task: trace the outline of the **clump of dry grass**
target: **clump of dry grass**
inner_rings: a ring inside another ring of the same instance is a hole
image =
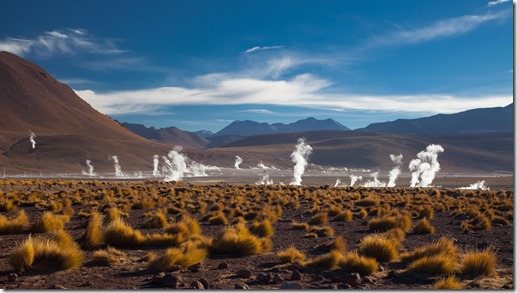
[[[306,257],[303,253],[293,246],[289,246],[288,248],[280,251],[276,254],[277,258],[283,263],[300,263],[304,261]]]
[[[314,225],[323,225],[327,224],[328,220],[328,216],[326,211],[325,211],[315,214],[308,222],[309,224]]]
[[[353,217],[353,213],[349,210],[345,210],[338,213],[332,220],[333,221],[342,221],[347,222],[351,221]]]
[[[313,233],[317,235],[319,237],[331,237],[334,235],[334,231],[332,227],[330,226],[313,226],[309,231],[309,233]]]
[[[432,207],[428,206],[427,206],[423,208],[422,209],[418,217],[420,219],[426,218],[429,219],[433,219],[434,215],[434,211]]]
[[[229,222],[228,221],[226,217],[222,211],[217,211],[214,215],[209,218],[208,217],[208,222],[213,225],[225,225]]]
[[[168,224],[167,218],[165,214],[159,211],[158,211],[154,213],[153,213],[147,221],[142,224],[142,228],[163,228],[167,226]]]
[[[82,265],[84,257],[82,252],[77,245],[66,232],[62,231],[55,234],[54,239],[32,238],[31,236],[20,246],[15,249],[8,257],[8,263],[12,266],[14,270],[22,272],[28,271],[33,269],[52,270],[67,270],[76,268]]]
[[[462,285],[461,284],[458,279],[454,276],[449,276],[440,279],[435,283],[433,287],[436,289],[451,289],[456,290],[463,289]]]
[[[367,217],[368,216],[368,212],[364,209],[362,209],[358,212],[357,217],[357,218],[362,219]]]
[[[457,253],[457,249],[452,240],[446,237],[441,237],[438,241],[429,245],[424,246],[417,248],[411,252],[402,254],[401,256],[401,260],[406,262],[410,262],[424,257],[429,257],[437,255],[444,255],[450,258],[455,260]]]
[[[404,231],[408,231],[411,227],[411,218],[407,215],[402,215],[397,217],[393,216],[389,216],[378,218],[371,219],[368,223],[368,228],[372,231],[384,232],[392,229],[399,228]]]
[[[9,219],[6,217],[2,215],[0,215],[0,234],[8,234],[23,233],[29,226],[30,225],[29,220],[24,210],[22,210],[13,218]]]
[[[294,230],[307,230],[309,228],[309,224],[305,222],[300,223],[296,223],[296,222],[291,224],[291,228]]]
[[[157,272],[166,271],[170,270],[173,266],[178,265],[185,268],[194,264],[203,262],[207,256],[207,251],[208,250],[196,247],[196,245],[187,242],[184,249],[176,248],[170,248],[165,251],[163,255],[153,258],[149,262],[148,267],[152,270]]]
[[[90,218],[84,233],[82,237],[84,247],[89,248],[96,248],[102,245],[104,241],[104,231],[102,226],[103,222],[103,216],[96,211],[91,213]]]
[[[416,260],[411,263],[408,267],[410,271],[422,274],[433,275],[450,274],[454,272],[455,264],[455,259],[449,255],[441,254],[436,255],[423,257]]]
[[[9,212],[13,211],[17,209],[17,206],[11,201],[13,200],[6,199],[2,202],[0,202],[0,212]]]
[[[112,247],[107,247],[106,249],[98,250],[93,253],[93,262],[96,264],[104,266],[109,266],[109,265],[122,263],[126,258],[127,260],[127,256],[124,252]]]
[[[385,262],[393,260],[398,257],[398,244],[392,239],[380,234],[370,234],[361,239],[359,246],[359,253],[362,255],[373,258],[380,262]]]
[[[323,268],[330,269],[335,268],[338,266],[339,260],[343,257],[342,253],[335,250],[334,250],[330,252],[330,253],[322,255],[312,260],[307,261],[304,265],[305,267],[318,268]]]
[[[262,237],[269,237],[273,235],[274,234],[274,230],[270,220],[266,219],[262,221],[254,221],[249,228],[250,232],[257,236]]]
[[[63,229],[65,224],[69,221],[69,217],[64,215],[56,215],[50,212],[45,212],[32,224],[31,231],[36,233],[41,232],[48,232],[56,230]]]
[[[146,237],[144,237],[140,231],[134,229],[130,226],[126,224],[123,220],[119,218],[110,223],[107,227],[104,234],[104,240],[106,244],[111,245],[115,247],[138,247],[146,242]]]
[[[435,228],[424,216],[424,218],[417,222],[413,230],[414,233],[417,234],[432,234],[435,232]]]
[[[266,251],[271,244],[268,238],[260,238],[254,235],[242,224],[237,224],[237,225],[225,228],[222,232],[213,242],[210,251],[217,254],[227,254],[239,256],[244,256],[260,254]]]
[[[492,277],[496,276],[497,258],[492,248],[487,248],[486,250],[480,251],[469,252],[463,255],[460,262],[459,270],[463,275],[471,277],[483,276]]]
[[[370,275],[377,271],[379,269],[379,265],[376,259],[359,255],[355,250],[354,252],[350,252],[346,254],[341,258],[340,258],[338,262],[338,266],[343,269],[350,272],[356,272],[363,276]]]

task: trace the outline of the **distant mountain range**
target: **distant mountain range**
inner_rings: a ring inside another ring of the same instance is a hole
[[[505,107],[486,108],[474,109],[452,114],[440,114],[428,117],[413,119],[399,119],[394,121],[381,123],[373,123],[364,128],[355,130],[385,133],[420,135],[448,135],[486,133],[505,132],[513,132],[513,115],[514,111],[513,106],[513,102]]]
[[[123,121],[122,125],[134,133],[153,141],[169,144],[178,145],[182,145],[183,147],[196,148],[202,148],[206,147],[209,143],[209,141],[196,133],[181,130],[175,127],[160,128],[158,129],[154,127],[149,128],[141,124],[136,124],[124,122]]]

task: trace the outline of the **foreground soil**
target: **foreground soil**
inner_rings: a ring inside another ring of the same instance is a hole
[[[257,255],[245,256],[211,254],[201,264],[185,268],[175,268],[166,272],[148,269],[149,252],[160,256],[168,247],[144,247],[118,248],[127,255],[121,262],[105,266],[94,263],[92,254],[95,250],[105,248],[106,244],[96,249],[84,249],[84,263],[79,268],[63,271],[37,270],[17,271],[10,266],[7,260],[12,251],[30,236],[37,237],[44,233],[34,233],[29,226],[14,234],[0,234],[0,289],[35,289],[56,288],[79,289],[126,289],[207,287],[213,289],[231,289],[242,287],[253,289],[286,288],[328,289],[351,288],[374,289],[430,289],[443,275],[424,275],[408,271],[408,264],[397,258],[388,262],[381,262],[379,270],[369,276],[358,275],[335,268],[310,268],[300,263],[281,263],[275,254],[292,245],[306,255],[306,262],[326,254],[325,246],[339,236],[343,237],[347,244],[346,252],[358,249],[361,238],[376,232],[369,229],[368,222],[373,219],[393,215],[410,215],[412,226],[407,231],[399,249],[399,256],[416,248],[433,243],[445,235],[453,240],[460,253],[459,264],[462,253],[490,248],[497,254],[496,274],[492,276],[464,276],[456,269],[455,274],[464,289],[477,288],[513,288],[513,190],[484,191],[412,188],[334,188],[327,186],[310,186],[298,187],[286,186],[228,185],[224,184],[198,185],[183,183],[168,183],[155,181],[131,182],[5,180],[0,182],[0,203],[4,208],[0,214],[11,219],[23,209],[33,224],[45,211],[70,215],[64,229],[80,243],[92,209],[107,214],[107,208],[115,206],[128,213],[124,221],[144,234],[165,232],[163,228],[143,228],[149,220],[149,215],[165,208],[168,223],[176,223],[185,212],[199,221],[203,235],[215,238],[228,226],[240,217],[245,218],[248,225],[256,219],[272,219],[274,232],[270,239],[273,245],[269,251]],[[315,226],[331,226],[333,236],[308,237],[308,230],[293,230],[293,223],[308,222],[317,213],[327,213],[328,223],[311,224],[309,229]],[[433,234],[416,235],[412,229],[421,217],[423,207],[431,207],[434,213],[428,220],[436,229]],[[225,214],[229,224],[212,224],[202,218],[219,211]],[[333,220],[332,211],[352,211],[352,220]],[[479,227],[480,218],[488,219],[488,224]],[[17,208],[6,209],[8,200]],[[361,219],[362,209],[368,214]]]

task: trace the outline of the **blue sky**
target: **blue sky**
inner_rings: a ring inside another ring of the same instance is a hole
[[[0,50],[10,51],[38,64],[72,88],[96,109],[118,120],[158,127],[174,126],[191,131],[203,129],[218,131],[232,121],[248,119],[263,122],[291,122],[311,116],[321,119],[331,118],[353,129],[363,127],[371,123],[397,119],[422,117],[438,113],[452,113],[473,108],[503,106],[513,102],[512,2],[504,0],[485,1],[467,0],[397,1],[393,0],[321,1],[312,0],[280,1],[195,1],[19,1],[3,2],[0,14]]]

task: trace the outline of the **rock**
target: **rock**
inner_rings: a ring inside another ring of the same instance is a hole
[[[8,282],[14,282],[18,279],[18,275],[15,273],[10,273],[7,277]]]
[[[363,282],[366,283],[373,284],[377,282],[377,278],[376,278],[372,276],[366,276],[363,278]]]
[[[182,282],[182,278],[180,276],[171,274],[167,274],[163,277],[162,282],[162,286],[167,287],[169,287],[175,289],[179,288]]]
[[[262,272],[257,275],[256,280],[259,282],[267,283],[271,281],[272,279],[272,277],[270,273],[269,273]]]
[[[279,274],[275,274],[273,277],[272,281],[274,282],[272,283],[279,284],[284,282],[284,280]]]
[[[349,289],[353,287],[349,284],[345,283],[344,283],[340,285],[339,284],[339,289]]]
[[[181,266],[179,265],[174,265],[172,266],[167,270],[173,272],[179,271],[181,270]]]
[[[56,284],[52,285],[49,289],[61,289],[63,290],[68,289],[63,286],[58,284]]]
[[[229,267],[228,263],[224,262],[223,262],[219,264],[217,268],[218,269],[227,269]]]
[[[303,278],[303,274],[296,270],[291,274],[291,275],[290,279],[293,280],[302,280]]]
[[[361,284],[362,281],[360,275],[357,273],[349,273],[347,274],[341,274],[337,275],[333,278],[332,279],[333,282],[337,282],[349,284],[350,286],[354,287],[360,284]]]
[[[200,269],[202,265],[200,264],[202,263],[197,263],[188,267],[188,270],[192,272],[198,272]]]
[[[246,284],[235,284],[234,288],[237,289],[249,289],[249,286]]]
[[[244,278],[250,278],[251,276],[251,271],[247,269],[242,269],[236,272],[237,277]]]
[[[203,285],[205,289],[210,289],[210,285],[207,279],[203,278],[201,278],[200,280],[199,278],[199,283],[200,281]]]
[[[381,272],[382,272],[386,269],[381,265],[379,265],[379,269],[377,269]]]
[[[319,274],[315,275],[314,276],[312,279],[314,281],[321,281],[325,279],[325,277],[323,275]]]
[[[206,289],[203,284],[199,281],[193,281],[190,286],[190,288],[195,289]]]
[[[160,285],[162,284],[162,280],[166,273],[162,272],[160,274],[152,276],[149,281],[150,284],[153,285]]]
[[[292,282],[286,281],[282,283],[281,288],[282,289],[303,289],[303,287],[302,283],[298,282]]]

